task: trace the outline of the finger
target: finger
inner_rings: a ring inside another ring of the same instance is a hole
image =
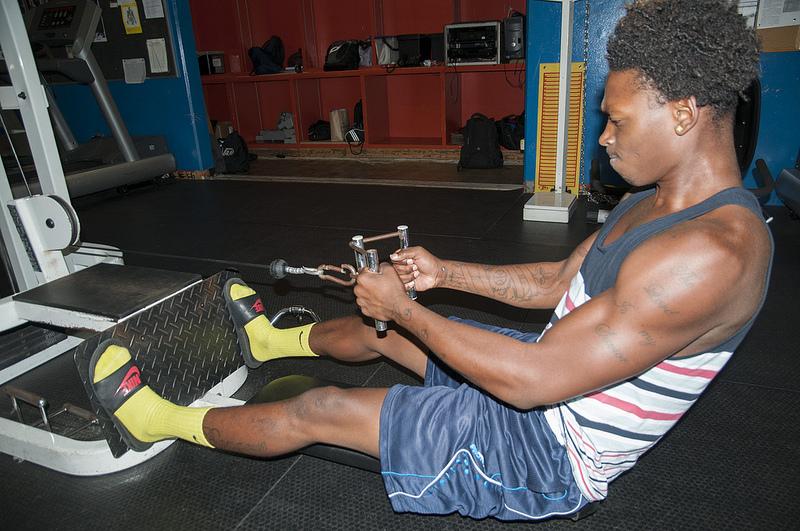
[[[389,257],[392,263],[400,265],[400,264],[409,265],[413,264],[414,260],[413,258],[398,254],[399,253],[393,253]]]

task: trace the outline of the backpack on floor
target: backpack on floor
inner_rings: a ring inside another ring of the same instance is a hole
[[[224,164],[224,173],[231,174],[239,174],[248,172],[251,159],[248,148],[244,139],[238,132],[232,131],[227,137],[218,140],[219,146]]]
[[[501,119],[496,122],[499,138],[499,142],[501,146],[511,150],[520,150],[521,141],[524,137],[524,113],[519,115],[510,115]]]
[[[484,169],[499,168],[503,166],[503,158],[499,144],[497,127],[494,120],[476,112],[467,122],[463,130],[464,142],[461,149],[458,169]]]

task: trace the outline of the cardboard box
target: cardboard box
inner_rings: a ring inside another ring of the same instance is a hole
[[[338,142],[344,142],[346,132],[349,128],[349,118],[347,109],[342,108],[340,109],[335,109],[330,112],[330,121],[331,141]]]
[[[788,26],[765,28],[761,28],[757,30],[757,34],[761,42],[762,51],[767,52],[774,52],[793,51],[800,50],[800,25]]]

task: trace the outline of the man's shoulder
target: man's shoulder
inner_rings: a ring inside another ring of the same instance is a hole
[[[661,261],[693,263],[700,267],[709,268],[718,271],[722,269],[752,280],[765,273],[771,252],[769,235],[763,218],[748,208],[738,205],[724,205],[701,216],[675,225],[652,238],[642,246],[641,251],[653,261]]]

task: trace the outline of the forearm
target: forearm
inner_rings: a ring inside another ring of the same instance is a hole
[[[527,264],[504,265],[500,266],[468,263],[443,259],[439,279],[438,287],[448,288],[475,294],[500,301],[513,306],[524,308],[554,308],[566,289],[562,276],[563,262],[546,262]]]
[[[396,307],[392,319],[422,341],[442,362],[479,388],[516,407],[534,407],[529,404],[540,405],[534,391],[539,386],[531,382],[537,372],[523,369],[530,361],[530,351],[535,345],[524,343],[512,338],[442,317],[417,303],[406,299]]]

